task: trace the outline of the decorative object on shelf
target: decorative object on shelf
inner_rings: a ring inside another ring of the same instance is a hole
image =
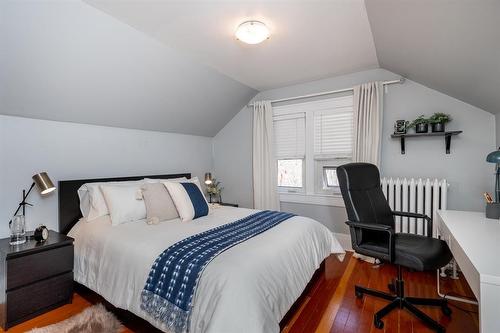
[[[402,120],[396,120],[394,127],[394,134],[405,134],[407,131],[407,127],[409,123],[408,121]]]
[[[207,184],[207,192],[209,195],[209,202],[213,204],[213,197],[215,197],[216,202],[222,202],[221,193],[223,189],[223,187],[219,187],[221,183],[214,178],[213,178],[210,184]]]
[[[432,132],[444,132],[445,130],[445,124],[451,121],[452,119],[449,114],[441,113],[434,113],[428,120],[431,125],[432,129]]]
[[[25,230],[22,232],[24,233],[23,237],[19,238],[20,236],[19,232],[22,224],[22,229],[25,229],[25,209],[26,205],[31,206],[33,205],[26,201],[34,186],[37,185],[40,194],[45,195],[53,192],[56,188],[52,182],[50,178],[46,172],[42,172],[32,176],[33,182],[28,191],[24,190],[22,192],[22,200],[19,205],[14,214],[14,218],[9,222],[9,226],[11,230],[11,240],[14,236],[14,244],[21,244],[26,241]],[[22,207],[22,214],[18,216],[18,214]],[[22,216],[22,221],[23,222],[17,217]],[[13,223],[16,218],[16,224]]]
[[[414,120],[408,125],[408,128],[415,128],[415,132],[418,133],[427,133],[428,131],[428,129],[429,119],[425,118],[425,116],[423,115],[421,115]]]
[[[399,138],[401,143],[401,154],[405,154],[405,138],[414,137],[427,137],[444,136],[445,140],[446,154],[450,154],[451,138],[452,136],[457,135],[463,132],[464,131],[450,131],[446,132],[424,133],[397,134],[392,134],[391,137],[394,138]]]

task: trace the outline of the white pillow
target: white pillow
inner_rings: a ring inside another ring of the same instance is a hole
[[[86,184],[83,184],[77,191],[78,196],[79,198],[80,208],[82,215],[85,219],[85,222],[89,214],[91,207],[91,201]]]
[[[179,214],[181,221],[185,222],[193,220],[200,217],[208,215],[210,211],[210,208],[197,179],[193,179],[193,181],[176,183],[177,182],[163,182],[169,192]]]
[[[87,221],[91,221],[97,218],[102,216],[109,215],[109,211],[104,198],[101,191],[100,186],[105,185],[128,186],[132,184],[143,184],[145,180],[140,180],[136,181],[110,182],[102,182],[88,183],[84,184],[79,188],[77,192],[80,200],[80,209],[83,215]]]
[[[142,199],[141,185],[132,185],[127,186],[113,185],[101,185],[100,187],[109,211],[111,222],[113,226],[129,222],[132,222],[146,218],[146,209],[144,201]]]

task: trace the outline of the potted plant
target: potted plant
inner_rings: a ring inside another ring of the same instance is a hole
[[[452,120],[449,114],[441,113],[437,112],[439,113],[435,113],[429,118],[429,122],[431,123],[432,128],[432,132],[444,132],[445,130],[445,124],[450,121]]]
[[[218,202],[222,202],[221,194],[223,189],[223,187],[219,187],[221,183],[214,178],[213,180],[212,178],[212,183],[207,185],[207,192],[209,195],[209,200],[211,204],[212,202],[212,197],[215,197],[216,201],[218,197]]]
[[[423,115],[421,115],[418,117],[409,124],[408,128],[415,128],[415,132],[418,133],[427,133],[428,131],[428,129],[429,119],[425,118],[425,116]]]

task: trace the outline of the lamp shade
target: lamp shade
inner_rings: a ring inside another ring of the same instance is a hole
[[[206,185],[208,185],[212,184],[212,176],[210,172],[206,172],[208,173],[205,173],[205,181],[204,181]]]
[[[497,150],[492,152],[487,155],[486,161],[492,163],[500,163],[500,150]]]
[[[55,190],[56,188],[54,185],[46,172],[40,172],[42,173],[35,174],[32,178],[35,183],[37,186],[41,194],[47,194]]]

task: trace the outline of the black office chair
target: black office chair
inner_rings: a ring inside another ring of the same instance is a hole
[[[353,249],[358,253],[397,265],[397,277],[394,284],[388,286],[396,295],[355,285],[355,291],[356,297],[361,298],[365,294],[385,299],[391,302],[374,315],[374,326],[381,329],[384,325],[381,319],[397,307],[407,309],[430,327],[438,332],[445,332],[445,328],[414,305],[421,305],[440,306],[445,316],[451,316],[451,310],[448,306],[445,298],[433,299],[410,297],[406,297],[404,293],[404,284],[401,267],[406,267],[417,271],[436,270],[444,266],[452,259],[452,255],[445,241],[432,238],[432,221],[428,216],[421,214],[392,211],[382,191],[379,172],[375,165],[366,163],[351,163],[337,167],[337,176],[347,212],[350,230]],[[403,233],[395,233],[394,220],[394,215],[424,219],[427,224],[427,236]]]

